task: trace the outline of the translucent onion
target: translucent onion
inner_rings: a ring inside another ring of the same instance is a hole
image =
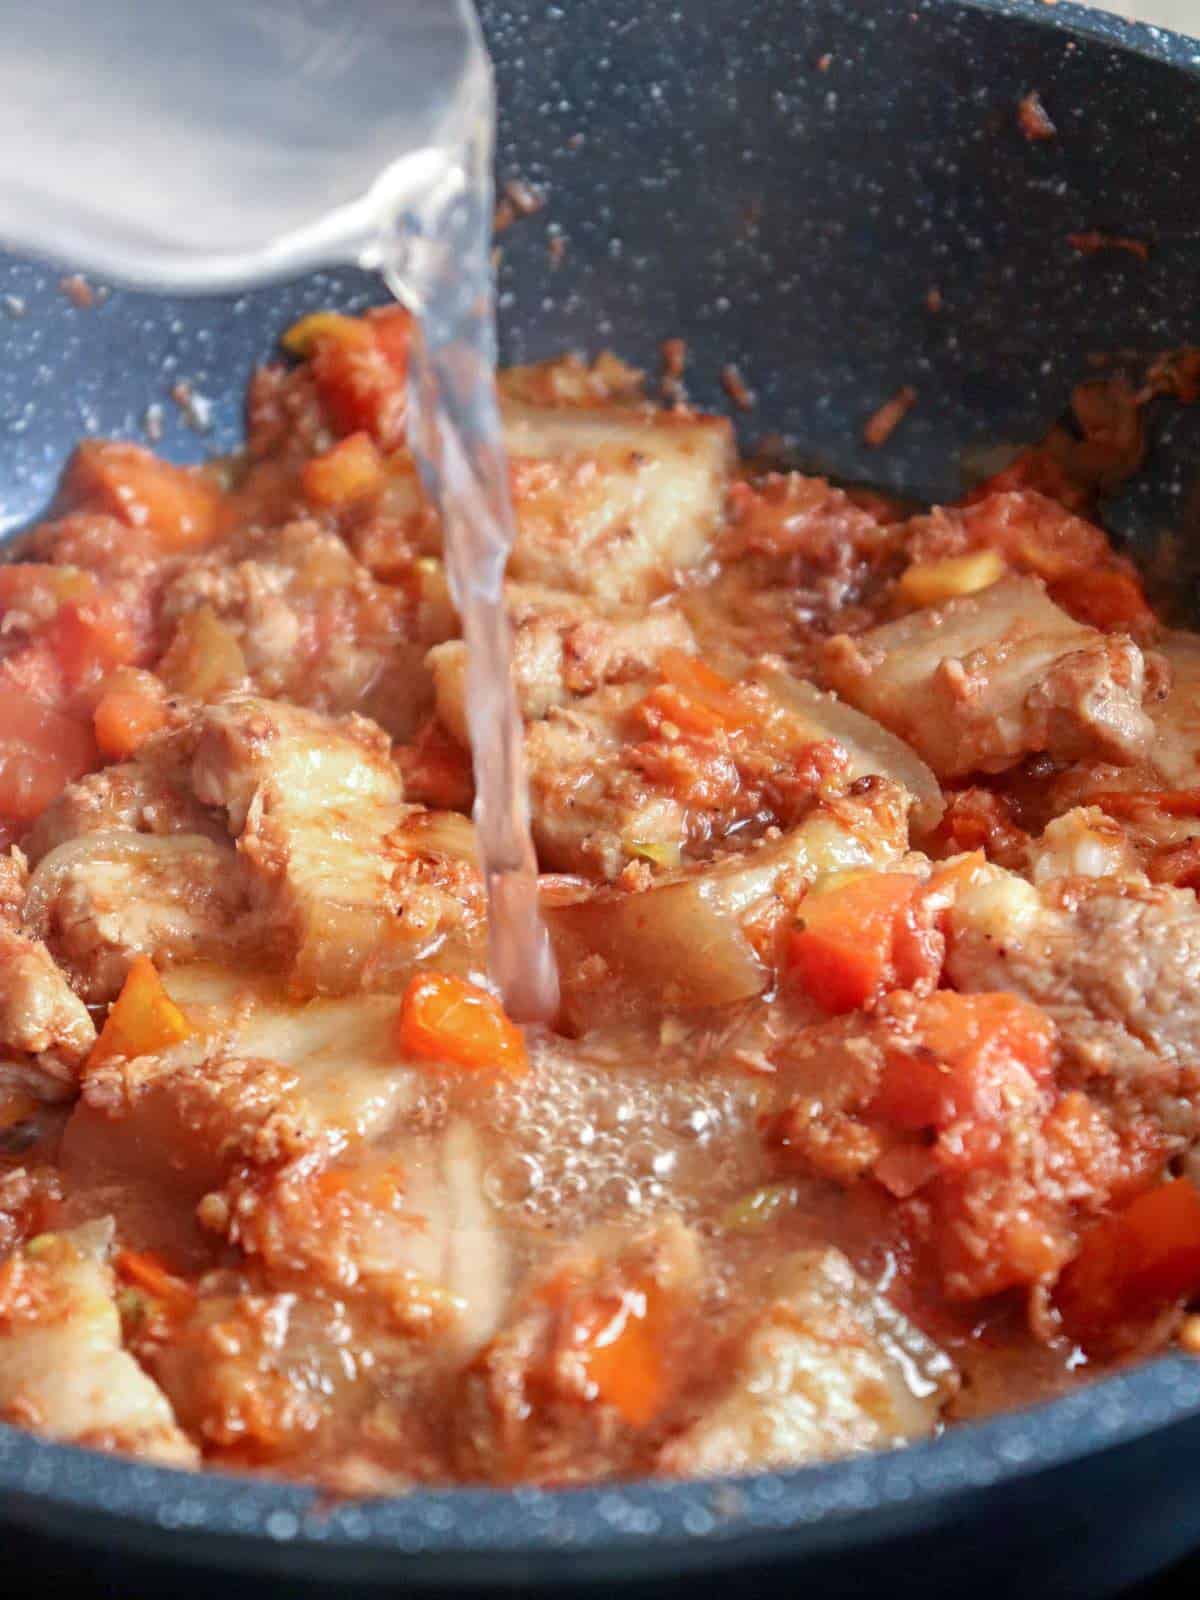
[[[850,758],[850,776],[882,775],[898,783],[913,796],[913,820],[922,832],[934,828],[946,807],[940,786],[931,768],[903,740],[869,716],[836,697],[782,670],[763,672],[759,678],[771,695],[805,726],[815,740],[831,738],[841,745]]]

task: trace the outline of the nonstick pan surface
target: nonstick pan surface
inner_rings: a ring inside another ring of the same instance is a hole
[[[502,107],[499,171],[545,191],[546,206],[502,235],[501,316],[507,360],[608,345],[654,371],[659,341],[676,333],[689,341],[689,390],[699,404],[727,408],[720,369],[734,363],[757,401],[739,420],[746,443],[769,432],[797,464],[925,500],[956,496],[985,452],[1039,438],[1098,352],[1161,350],[1200,341],[1200,43],[1042,0],[803,0],[484,0]],[[0,1431],[0,1520],[67,1539],[302,1579],[497,1586],[606,1581],[788,1560],[792,1574],[834,1596],[885,1583],[891,1592],[1096,1594],[1131,1580],[1200,1543],[1200,1365],[1171,1356],[1038,1408],[966,1427],[904,1451],[723,1484],[621,1484],[567,1492],[458,1490],[336,1505],[302,1489],[218,1474],[192,1477]],[[306,309],[378,300],[378,286],[360,273],[327,274],[244,296],[183,302],[116,290],[86,310],[60,291],[62,271],[0,257],[0,530],[16,530],[44,507],[71,444],[88,433],[144,437],[148,426],[171,458],[191,461],[238,443],[245,378],[282,329]],[[1196,617],[1191,551],[1200,552],[1200,411],[1162,410],[1145,472],[1107,512],[1137,554],[1161,572],[1168,549],[1171,599]],[[862,425],[903,384],[917,389],[916,407],[883,449],[865,446]],[[1059,133],[1033,144],[1018,129],[1016,103],[1037,89]],[[1109,249],[1084,257],[1067,237],[1093,228],[1142,240],[1149,258]]]

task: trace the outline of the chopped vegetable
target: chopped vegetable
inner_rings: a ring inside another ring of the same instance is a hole
[[[160,700],[145,692],[118,689],[104,692],[97,704],[93,717],[96,739],[102,756],[113,761],[125,760],[134,755],[151,735],[161,730],[166,725],[166,711]]]
[[[403,446],[407,396],[407,371],[412,319],[397,306],[359,319],[332,312],[315,313],[299,321],[284,335],[283,344],[293,354],[311,360],[313,374],[324,408],[337,432],[345,436],[364,431],[387,450]]]
[[[694,656],[676,648],[669,648],[662,653],[658,665],[668,687],[675,692],[663,706],[664,713],[671,717],[670,706],[677,714],[670,718],[699,732],[709,732],[721,729],[732,731],[750,726],[759,719],[757,711],[739,696],[735,685]]]
[[[761,1187],[742,1197],[727,1209],[722,1218],[722,1224],[727,1230],[735,1232],[754,1232],[767,1226],[777,1217],[796,1204],[798,1193],[795,1184],[779,1183]]]
[[[678,867],[681,859],[681,848],[678,841],[648,841],[634,840],[629,843],[628,848],[632,855],[658,866],[670,869]]]
[[[994,549],[981,549],[967,554],[914,564],[905,571],[899,581],[899,588],[903,596],[917,606],[930,606],[958,596],[971,594],[988,587],[1005,575],[1007,567],[1002,555]]]
[[[370,331],[362,319],[331,311],[322,311],[307,315],[296,322],[283,335],[280,342],[291,355],[304,359],[312,356],[320,342],[327,342],[343,345],[353,349],[368,348],[372,342]]]
[[[962,1160],[967,1166],[989,1153],[995,1142],[985,1130],[1003,1125],[1022,1104],[1038,1103],[1052,1076],[1054,1028],[1046,1014],[1018,996],[1002,993],[961,994],[942,990],[922,1000],[911,1047],[892,1047],[869,1113],[898,1128],[914,1132],[927,1129],[944,1130],[954,1124],[974,1124],[981,1133],[962,1148]],[[960,1142],[942,1152],[948,1162],[955,1161]]]
[[[165,549],[188,549],[208,543],[219,531],[221,501],[217,485],[199,469],[176,466],[129,442],[89,441],[79,446],[64,479],[64,492],[78,503],[107,513],[135,528],[148,530]]]
[[[1087,794],[1086,801],[1116,818],[1134,818],[1143,810],[1156,810],[1165,815],[1180,818],[1200,816],[1200,788],[1195,789],[1104,791]]]
[[[791,934],[789,952],[791,970],[807,993],[832,1015],[848,1012],[868,1004],[890,986],[908,987],[920,977],[920,962],[912,961],[905,936],[905,922],[921,886],[919,879],[905,874],[863,873],[807,897],[802,906],[803,924]]]
[[[645,1427],[659,1414],[669,1394],[665,1351],[662,1341],[663,1301],[653,1283],[644,1288],[629,1288],[617,1296],[597,1297],[583,1308],[576,1321],[575,1338],[583,1347],[586,1373],[599,1401],[612,1406],[631,1427]]]
[[[491,994],[474,984],[448,974],[427,972],[412,977],[403,999],[399,1021],[399,1044],[406,1054],[471,1069],[493,1067],[513,1074],[525,1071],[529,1062],[524,1036]]]
[[[1105,630],[1146,631],[1154,626],[1155,620],[1140,583],[1132,573],[1109,569],[1079,571],[1053,584],[1050,591],[1052,598],[1077,620]]]
[[[32,822],[46,806],[56,799],[68,783],[84,774],[96,764],[96,750],[91,728],[19,690],[6,687],[0,697],[0,820],[17,825]]]
[[[88,1058],[88,1066],[93,1067],[113,1057],[132,1058],[159,1053],[188,1038],[192,1031],[183,1013],[167,993],[152,962],[147,957],[138,957],[133,962],[119,995],[111,1007],[103,1028]]]
[[[219,618],[212,606],[204,604],[189,612],[180,620],[171,643],[157,670],[169,687],[176,692],[203,701],[216,698],[242,685],[247,673],[245,657],[237,638],[230,627]]]
[[[44,633],[63,672],[68,688],[76,692],[93,689],[112,669],[135,662],[139,654],[138,642],[129,623],[114,606],[101,598],[80,603],[70,602],[63,604]]]
[[[1141,1194],[1117,1214],[1099,1222],[1085,1236],[1078,1255],[1062,1272],[1054,1299],[1069,1333],[1084,1344],[1103,1343],[1105,1335],[1124,1320],[1149,1318],[1173,1303],[1200,1294],[1200,1194],[1189,1179],[1180,1177]]]
[[[371,436],[364,432],[357,432],[342,440],[328,452],[306,463],[303,472],[303,486],[307,498],[319,505],[336,508],[353,502],[377,491],[385,480],[382,458]]]

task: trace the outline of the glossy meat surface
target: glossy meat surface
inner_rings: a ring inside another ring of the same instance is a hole
[[[0,575],[0,1417],[54,1438],[174,1463],[282,1474],[355,1495],[442,1482],[555,1483],[752,1471],[901,1445],[988,1410],[1052,1394],[1105,1365],[1196,1335],[1187,1308],[1200,1293],[1200,1198],[1192,1187],[1200,1089],[1200,640],[1164,629],[1100,527],[1008,475],[968,503],[915,514],[798,474],[760,473],[737,462],[727,421],[648,402],[638,376],[612,357],[554,362],[501,376],[519,534],[507,586],[544,911],[561,971],[563,1006],[555,1028],[517,1030],[486,988],[486,907],[472,828],[462,645],[442,562],[440,530],[403,443],[408,321],[394,309],[309,325],[302,359],[255,376],[244,453],[201,470],[174,468],[134,444],[88,441],[66,470],[59,502]]]

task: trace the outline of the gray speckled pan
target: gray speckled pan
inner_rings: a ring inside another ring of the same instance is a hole
[[[1200,343],[1200,43],[1041,0],[756,0],[494,0],[484,5],[504,105],[500,168],[547,189],[547,207],[503,235],[502,320],[510,359],[608,343],[653,367],[664,335],[688,338],[694,398],[723,406],[719,369],[732,361],[759,398],[744,433],[784,433],[801,462],[926,498],[958,491],[961,462],[984,446],[1033,439],[1059,411],[1092,352]],[[1169,1357],[1038,1409],[996,1419],[903,1452],[722,1485],[631,1484],[560,1493],[451,1491],[334,1508],[302,1490],[225,1476],[187,1477],[0,1432],[0,1519],[68,1537],[256,1571],[402,1584],[589,1582],[789,1560],[790,1575],[828,1597],[885,1585],[890,1593],[1097,1594],[1200,1544],[1200,1365]],[[161,407],[165,451],[188,460],[236,442],[246,373],[301,310],[376,297],[363,275],[334,274],[243,297],[181,303],[121,291],[82,311],[58,291],[59,273],[4,258],[0,263],[0,520],[13,529],[44,505],[71,441],[87,432],[139,435]],[[1146,557],[1169,527],[1186,535],[1199,510],[1200,412],[1162,412],[1146,473],[1110,512]],[[865,449],[862,422],[904,383],[918,389],[918,404],[885,448]],[[1149,244],[1149,262],[1115,251],[1082,258],[1066,235],[1096,227]],[[1016,127],[1016,101],[1036,88],[1059,130],[1056,140],[1031,145]],[[185,379],[211,429],[200,433],[169,394]],[[1180,605],[1195,609],[1188,561],[1173,566]],[[547,246],[559,232],[567,242],[557,265]]]

